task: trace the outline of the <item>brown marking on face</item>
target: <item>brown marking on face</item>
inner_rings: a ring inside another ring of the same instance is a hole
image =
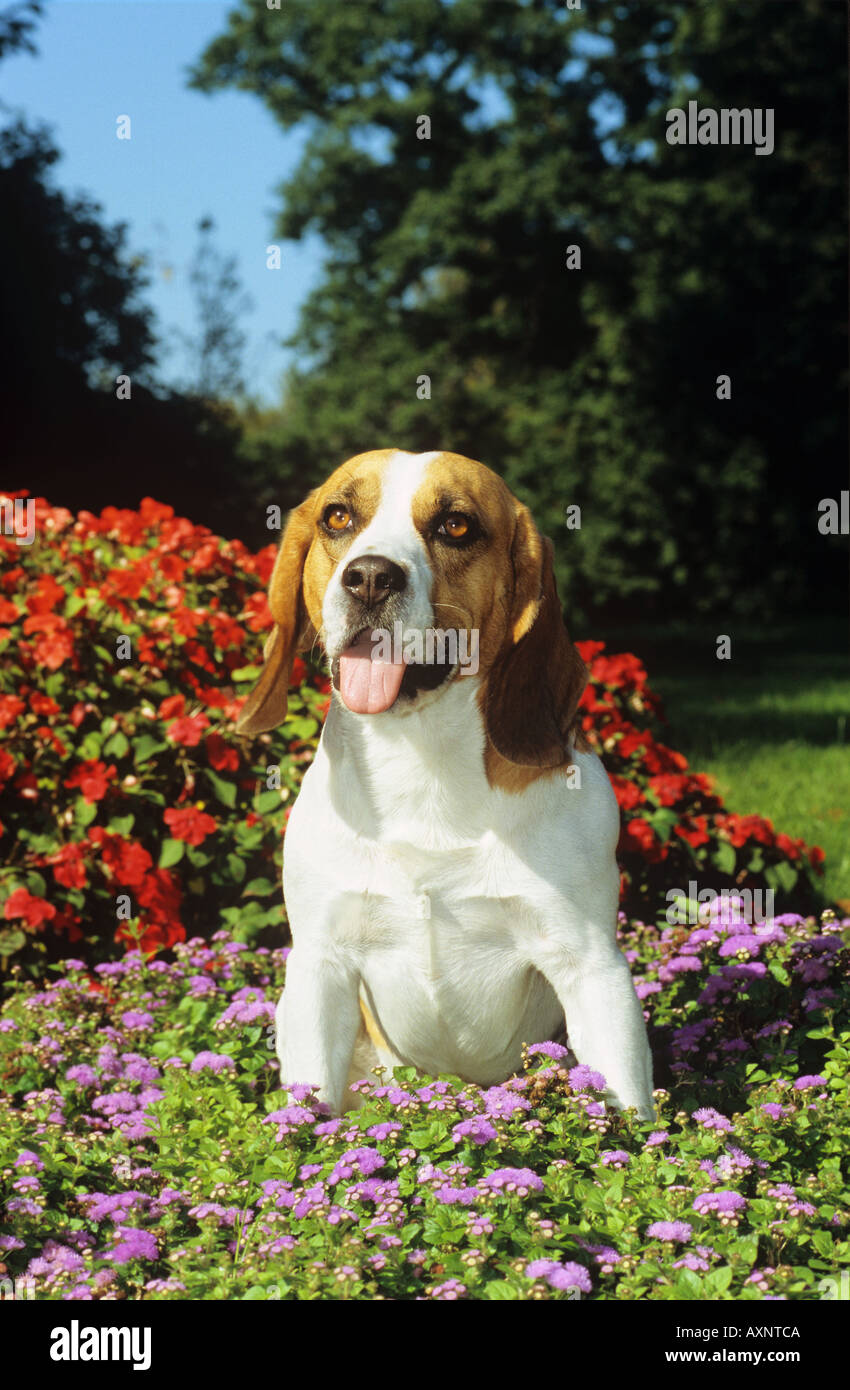
[[[565,629],[554,583],[551,543],[540,536],[530,514],[496,474],[479,462],[444,452],[431,462],[413,504],[413,519],[427,545],[433,575],[434,626],[479,629],[479,702],[486,731],[485,768],[489,785],[520,792],[537,779],[569,767],[573,748],[587,752],[588,744],[576,723],[576,707],[587,678],[586,670]],[[449,511],[471,516],[477,524],[471,543],[452,547],[436,533],[436,523]]]
[[[313,536],[304,564],[302,583],[305,607],[317,633],[322,627],[322,606],[327,585],[356,536],[368,525],[380,505],[383,475],[389,460],[397,451],[392,448],[360,454],[342,464],[314,493],[311,520]],[[352,528],[335,535],[328,535],[319,524],[328,507],[336,503],[344,504],[352,513]]]
[[[502,645],[513,598],[513,579],[510,558],[510,548],[516,502],[503,480],[483,464],[455,454],[443,452],[430,463],[413,501],[412,518],[426,545],[433,575],[432,604],[436,629],[477,629],[479,633],[479,661],[481,670],[493,663]],[[452,511],[472,516],[481,532],[467,545],[452,545],[435,533],[438,521]]]

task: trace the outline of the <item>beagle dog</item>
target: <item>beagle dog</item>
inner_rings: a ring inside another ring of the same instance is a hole
[[[236,723],[238,732],[255,735],[283,722],[294,655],[320,640],[330,661],[334,692],[318,748],[292,810],[285,837],[283,887],[293,942],[276,1023],[281,1084],[312,1083],[335,1115],[360,1102],[348,1085],[378,1066],[390,1081],[392,1066],[409,1065],[433,1076],[446,1072],[483,1087],[500,1083],[520,1069],[522,1043],[568,1038],[574,1056],[606,1077],[606,1100],[653,1119],[652,1066],[641,1007],[617,939],[619,810],[606,771],[578,732],[575,715],[588,674],[565,629],[554,583],[551,543],[540,536],[529,512],[495,473],[480,463],[449,452],[413,453],[387,449],[359,454],[343,464],[289,516],[271,578],[269,600],[274,626],[266,643],[264,668]],[[464,639],[428,656],[422,635],[449,631]]]

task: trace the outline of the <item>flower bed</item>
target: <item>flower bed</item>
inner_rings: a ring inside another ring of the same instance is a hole
[[[307,1086],[280,1093],[272,1049],[271,1017],[285,974],[286,949],[249,948],[225,931],[174,946],[174,961],[150,960],[138,951],[92,969],[76,958],[51,966],[52,983],[40,989],[20,970],[0,1014],[0,1273],[21,1297],[57,1299],[645,1299],[814,1299],[836,1296],[850,1261],[849,919],[807,920],[788,914],[752,929],[732,912],[691,929],[621,921],[622,939],[650,1025],[660,1112],[654,1126],[608,1111],[599,1097],[604,1080],[551,1043],[527,1047],[525,1073],[484,1091],[449,1078],[426,1081],[401,1068],[390,1086],[363,1079],[363,1109],[329,1120]]]
[[[148,498],[135,510],[72,513],[35,500],[35,543],[20,547],[12,535],[0,535],[0,736],[0,957],[37,966],[73,951],[91,961],[107,959],[119,948],[164,949],[223,922],[247,942],[279,940],[285,928],[279,878],[281,834],[304,768],[311,760],[329,696],[329,682],[316,661],[297,661],[288,719],[280,730],[251,739],[237,738],[232,724],[259,670],[261,640],[272,623],[265,594],[277,547],[272,543],[253,556],[238,541],[226,542]],[[608,767],[624,819],[620,847],[624,909],[650,916],[671,886],[773,888],[782,907],[811,911],[819,902],[814,881],[823,853],[783,834],[761,817],[727,815],[705,776],[689,772],[685,758],[659,741],[661,709],[635,656],[607,654],[601,642],[578,643],[592,676],[582,701],[583,726]]]

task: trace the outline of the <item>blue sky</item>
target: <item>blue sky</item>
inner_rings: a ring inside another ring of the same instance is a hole
[[[155,309],[161,342],[160,378],[177,385],[191,376],[191,362],[174,329],[194,331],[194,308],[187,272],[197,245],[197,221],[207,213],[216,221],[216,247],[238,257],[240,278],[254,305],[240,325],[249,337],[243,364],[250,394],[268,402],[278,399],[280,377],[291,356],[278,342],[295,328],[298,304],[321,273],[321,239],[282,243],[283,268],[276,273],[265,268],[265,253],[281,201],[275,188],[296,164],[304,137],[280,130],[257,96],[230,90],[208,96],[186,87],[187,70],[211,39],[224,30],[231,5],[215,0],[52,0],[34,34],[38,54],[8,56],[0,69],[0,121],[6,125],[12,108],[49,125],[62,157],[53,167],[54,184],[69,193],[85,193],[101,204],[106,223],[128,223],[128,252],[148,254],[151,282],[144,299]],[[132,140],[116,139],[116,118],[127,113],[132,119]]]
[[[180,334],[191,335],[196,328],[189,270],[197,244],[197,221],[205,215],[213,217],[217,250],[237,256],[239,275],[254,307],[239,322],[248,339],[243,364],[248,393],[265,404],[279,401],[281,376],[294,355],[280,343],[295,328],[299,303],[320,277],[323,249],[319,236],[282,244],[283,264],[279,272],[266,269],[265,254],[282,201],[276,189],[297,164],[305,136],[280,130],[258,96],[230,89],[209,96],[187,88],[187,72],[213,38],[224,31],[232,4],[217,0],[50,0],[34,35],[38,53],[7,56],[0,69],[0,123],[5,124],[13,111],[22,111],[30,121],[47,122],[62,157],[53,168],[53,183],[69,194],[85,193],[101,205],[106,223],[127,222],[129,254],[146,254],[151,282],[143,298],[156,312],[160,379],[179,388],[193,380],[193,365]],[[500,94],[488,89],[480,94],[486,118],[502,115]],[[576,44],[576,53],[604,49],[609,41],[583,33]],[[602,95],[596,113],[601,129],[619,124]],[[116,139],[116,120],[126,114],[132,119],[132,139]],[[573,59],[566,69],[582,70],[582,61]]]

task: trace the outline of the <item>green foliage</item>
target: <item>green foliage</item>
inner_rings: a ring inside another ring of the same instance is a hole
[[[269,501],[282,488],[291,505],[336,462],[368,447],[447,448],[479,458],[504,475],[555,538],[561,591],[572,613],[702,611],[764,615],[841,584],[844,543],[817,533],[817,501],[836,492],[834,460],[845,455],[838,399],[844,378],[845,239],[844,77],[833,56],[844,48],[845,13],[827,0],[784,6],[765,0],[635,0],[571,10],[557,0],[530,5],[514,0],[387,0],[289,0],[279,11],[239,5],[196,66],[193,84],[208,92],[232,85],[259,95],[284,129],[305,129],[302,163],[282,187],[281,238],[321,234],[330,248],[323,280],[306,300],[294,343],[303,359],[291,376],[281,417],[251,430],[247,451]],[[666,109],[692,99],[714,107],[774,109],[777,146],[768,158],[742,146],[680,147],[666,144]],[[564,530],[565,508],[582,506],[582,530]],[[719,373],[732,377],[732,400],[714,397]],[[581,270],[565,268],[568,245],[581,246]],[[416,399],[422,373],[431,377],[431,399]],[[431,140],[416,138],[421,116],[431,119]]]
[[[797,920],[773,928],[760,945],[765,975],[733,976],[742,967],[721,954],[728,932],[718,927],[685,948],[703,957],[699,971],[676,972],[684,939],[636,922],[623,927],[635,977],[650,1018],[659,1114],[654,1124],[605,1108],[597,1076],[576,1070],[561,1048],[524,1054],[524,1075],[488,1090],[398,1067],[393,1077],[357,1083],[360,1107],[330,1122],[308,1086],[278,1091],[271,1015],[284,978],[286,951],[250,950],[224,933],[176,947],[174,964],[148,963],[137,952],[90,975],[81,962],[68,960],[45,988],[15,981],[0,1008],[0,1209],[5,1215],[7,1276],[46,1300],[66,1297],[264,1300],[412,1299],[809,1300],[836,1297],[850,1264],[849,922]],[[470,1116],[486,1128],[469,1132]]]

